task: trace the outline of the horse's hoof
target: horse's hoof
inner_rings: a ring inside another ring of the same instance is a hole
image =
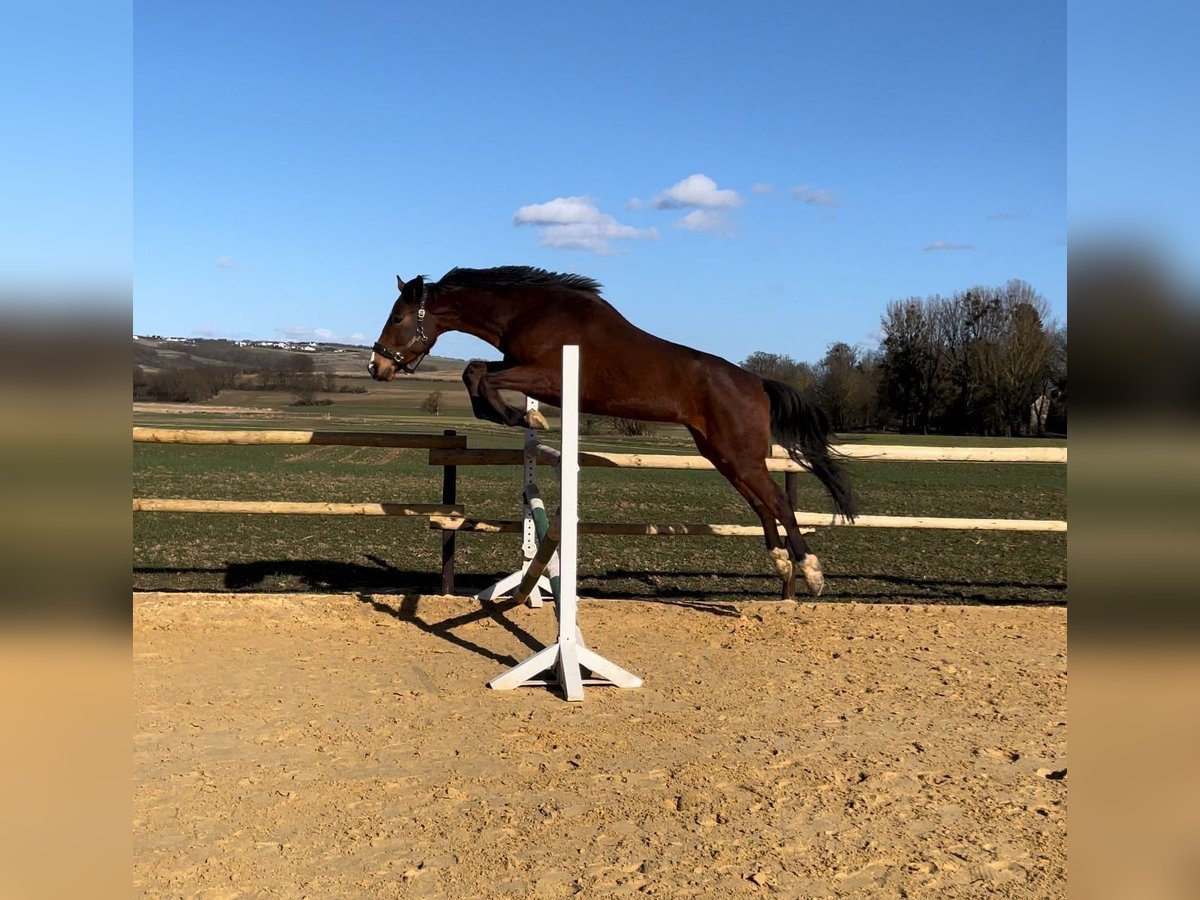
[[[525,424],[527,428],[539,430],[549,430],[549,424],[543,415],[537,410],[528,410],[525,414]]]
[[[782,548],[777,548],[769,551],[769,553],[774,570],[781,579],[786,581],[791,578],[793,571],[793,565],[787,550]]]
[[[807,554],[801,564],[801,571],[810,594],[815,597],[820,595],[824,586],[824,576],[817,558],[814,554]]]

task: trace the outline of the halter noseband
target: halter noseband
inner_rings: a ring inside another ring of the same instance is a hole
[[[416,328],[414,334],[400,351],[394,351],[375,341],[372,351],[390,360],[397,364],[403,373],[410,374],[415,373],[416,369],[428,354],[428,339],[423,326],[426,310],[425,305],[426,301],[425,286],[421,281]],[[411,366],[405,363],[402,356],[419,341],[424,342],[427,347],[419,355]]]

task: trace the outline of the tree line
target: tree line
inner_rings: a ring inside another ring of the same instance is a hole
[[[321,392],[367,392],[364,386],[340,384],[332,373],[315,371],[314,360],[305,354],[240,348],[215,341],[197,341],[192,352],[175,361],[170,368],[156,368],[163,360],[152,351],[136,348],[133,375],[133,399],[145,401],[196,402],[210,399],[226,388],[284,392],[293,394],[295,405],[320,405],[330,402],[317,397]]]
[[[948,296],[913,297],[889,302],[882,316],[879,349],[863,350],[839,341],[830,345],[824,357],[814,365],[782,355],[756,351],[744,360],[741,366],[761,376],[788,383],[817,397],[836,430],[883,429],[914,433],[1009,435],[1065,433],[1067,425],[1067,328],[1051,321],[1046,300],[1024,281],[1014,280],[1001,287],[976,287]]]

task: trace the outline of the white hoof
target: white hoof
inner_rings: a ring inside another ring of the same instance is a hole
[[[792,577],[793,571],[793,565],[787,550],[783,548],[777,548],[769,551],[769,555],[774,569],[778,576],[784,580],[788,580]]]
[[[805,556],[801,563],[801,572],[810,593],[813,597],[821,595],[824,585],[824,576],[818,559],[815,555],[810,553]]]
[[[548,422],[542,414],[537,410],[528,410],[525,415],[525,424],[527,428],[541,430],[548,430],[549,426]]]

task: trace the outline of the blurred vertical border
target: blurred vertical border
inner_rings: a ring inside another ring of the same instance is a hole
[[[1194,6],[1181,2],[1116,3],[1104,1],[1069,4],[1069,302],[1072,377],[1069,574],[1071,685],[1071,894],[1097,898],[1169,898],[1194,896],[1200,863],[1200,772],[1194,764],[1200,731],[1195,699],[1200,688],[1200,298],[1200,219],[1196,214],[1200,128],[1193,113],[1198,80],[1194,49],[1198,20]]]
[[[0,146],[4,214],[0,219],[0,474],[5,508],[0,527],[0,722],[0,846],[0,897],[103,897],[128,895],[130,871],[130,418],[129,363],[132,269],[132,6],[128,0],[17,0],[5,5],[0,37],[0,79],[5,137]]]

